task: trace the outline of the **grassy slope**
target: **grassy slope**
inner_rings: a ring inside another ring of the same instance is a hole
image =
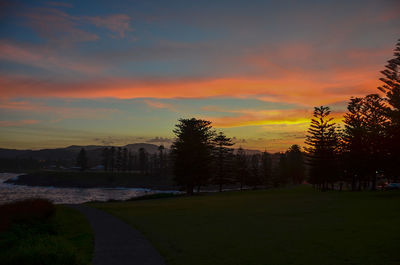
[[[8,230],[0,234],[0,263],[7,265],[16,264],[20,265],[29,264],[31,265],[36,264],[40,265],[51,264],[53,265],[70,264],[88,265],[91,261],[93,249],[93,235],[89,224],[84,216],[76,210],[61,206],[57,206],[56,213],[49,221],[45,221],[20,224],[15,224]]]
[[[94,206],[105,210],[121,218],[144,233],[159,250],[169,264],[189,265],[204,264],[247,264],[286,264],[363,264],[400,264],[399,248],[400,244],[400,193],[392,192],[364,192],[360,193],[342,192],[317,192],[308,187],[301,188],[265,191],[232,192],[207,196],[201,196],[130,202],[94,204]]]

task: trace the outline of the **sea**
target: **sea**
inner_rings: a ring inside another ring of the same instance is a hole
[[[47,199],[56,204],[79,204],[87,202],[96,201],[102,202],[112,200],[125,200],[137,197],[159,193],[179,193],[176,191],[163,191],[139,188],[122,188],[124,187],[116,188],[65,188],[53,187],[33,186],[17,185],[5,183],[4,182],[12,178],[16,178],[23,174],[9,173],[0,173],[0,204],[31,198],[42,198]]]

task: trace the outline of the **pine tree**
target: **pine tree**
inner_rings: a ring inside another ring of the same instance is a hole
[[[264,185],[264,186],[269,187],[272,185],[272,161],[271,156],[266,150],[262,153],[261,160],[261,169],[262,181]]]
[[[248,173],[247,158],[246,154],[242,147],[239,147],[235,156],[235,160],[234,167],[236,181],[239,182],[240,186],[240,190],[242,190],[246,182],[248,177]]]
[[[138,152],[139,160],[139,169],[143,175],[146,174],[147,174],[148,166],[148,155],[145,149],[145,148],[141,147],[143,148],[139,148]]]
[[[250,173],[248,178],[246,182],[247,182],[248,185],[252,186],[256,189],[258,185],[261,185],[262,181],[261,182],[260,171],[260,156],[257,154],[252,154],[250,160]]]
[[[344,163],[344,167],[346,171],[346,176],[351,177],[351,185],[353,191],[357,189],[357,184],[360,184],[364,177],[366,174],[365,170],[366,152],[367,143],[366,140],[366,128],[364,124],[365,118],[363,114],[363,98],[351,98],[347,108],[348,112],[344,116],[344,123],[345,125],[343,135],[343,150],[342,154]],[[358,186],[361,190],[361,186]]]
[[[86,150],[83,148],[82,148],[79,153],[77,159],[77,166],[80,167],[80,170],[83,171],[87,169],[88,167],[88,161],[86,153]]]
[[[176,139],[171,147],[171,153],[174,165],[174,170],[175,180],[178,185],[185,187],[187,194],[193,194],[193,189],[197,186],[199,192],[201,186],[207,184],[211,171],[211,166],[213,145],[212,140],[214,138],[215,134],[210,121],[193,118],[190,119],[180,119],[178,124],[175,125],[175,129],[173,131],[176,136]]]
[[[219,190],[221,193],[223,184],[225,184],[229,181],[228,177],[229,173],[230,154],[233,152],[233,148],[228,148],[233,145],[231,138],[226,137],[224,133],[220,132],[213,140],[213,144],[215,145],[214,151],[214,155],[216,164],[216,172],[214,182],[219,186]]]
[[[389,173],[392,177],[398,175],[400,171],[400,39],[399,39],[394,51],[394,58],[390,59],[385,67],[386,69],[380,72],[385,76],[379,79],[385,84],[377,88],[385,93],[385,98],[390,107],[389,115],[390,121],[390,125],[387,129],[388,138],[387,145],[389,152],[390,164],[388,168]]]
[[[337,151],[339,146],[339,142],[336,124],[333,122],[333,118],[329,116],[331,112],[329,107],[322,106],[314,108],[313,118],[305,140],[305,144],[309,146],[304,149],[307,151],[308,161],[310,168],[310,182],[317,185],[323,192],[328,188],[328,184],[334,182],[337,175]]]
[[[165,173],[165,157],[164,152],[165,148],[164,145],[160,145],[158,148],[159,154],[159,171],[158,169],[159,175],[164,175]]]
[[[300,184],[304,181],[305,177],[305,169],[304,165],[303,156],[300,146],[295,144],[296,145],[293,145],[288,149],[286,153],[287,161],[287,172],[288,176],[294,184]]]
[[[387,138],[387,129],[389,122],[387,117],[388,109],[383,99],[378,94],[370,94],[363,98],[352,98],[348,106],[348,113],[345,114],[345,127],[343,135],[343,141],[345,145],[345,155],[348,161],[347,170],[350,174],[352,178],[352,188],[355,190],[356,181],[358,184],[358,189],[370,187],[376,190],[376,174],[384,169],[385,160],[387,159],[387,149],[384,143]]]
[[[110,152],[109,147],[108,149],[107,147],[103,149],[102,154],[102,163],[105,171],[108,171],[109,170],[110,160]]]

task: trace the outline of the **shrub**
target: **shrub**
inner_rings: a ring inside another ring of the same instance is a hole
[[[49,219],[55,212],[55,207],[53,203],[48,200],[44,199],[28,199],[0,205],[0,231],[4,231],[13,223],[24,223],[28,222],[41,221]]]

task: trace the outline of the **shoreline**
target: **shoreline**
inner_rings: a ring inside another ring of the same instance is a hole
[[[84,172],[83,174],[79,172],[37,172],[39,173],[22,174],[17,177],[10,178],[2,183],[22,186],[41,187],[68,188],[78,188],[87,189],[91,188],[108,189],[142,189],[156,191],[167,191],[174,192],[179,191],[179,187],[170,183],[164,179],[160,180],[160,177],[140,176],[131,176],[127,181],[127,176],[123,176],[126,174],[120,174],[100,172]]]

